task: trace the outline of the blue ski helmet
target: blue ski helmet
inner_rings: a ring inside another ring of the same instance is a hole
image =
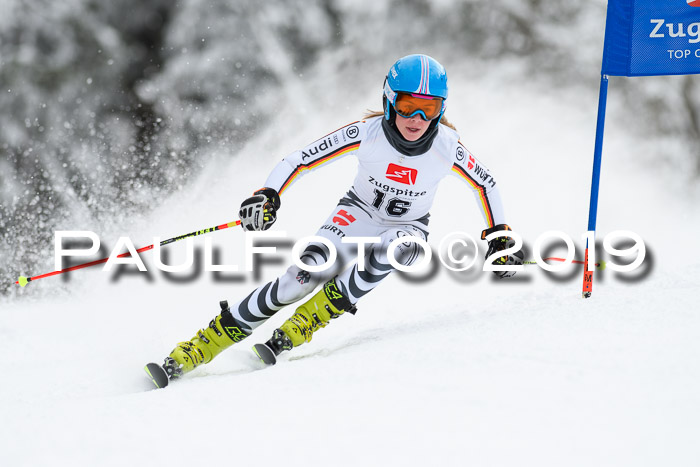
[[[439,123],[445,110],[448,93],[447,76],[444,67],[432,57],[422,54],[414,54],[398,59],[390,69],[387,75],[384,86],[384,94],[389,105],[385,105],[385,119],[390,120],[390,105],[392,109],[396,102],[397,92],[401,92],[433,96],[443,98],[442,110],[437,118]]]

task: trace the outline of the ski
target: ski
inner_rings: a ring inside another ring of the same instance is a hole
[[[178,364],[170,357],[167,357],[163,366],[152,362],[145,365],[144,370],[154,385],[158,389],[167,387],[171,379],[179,378],[182,374]],[[264,364],[269,366],[276,364],[276,355],[273,349],[266,344],[255,344],[252,349]]]
[[[165,369],[160,365],[156,363],[149,363],[143,368],[148,375],[151,380],[157,388],[163,388],[168,386],[169,380],[168,376]]]
[[[276,356],[273,350],[265,344],[256,344],[253,346],[253,350],[263,363],[267,365],[274,365],[276,362]]]

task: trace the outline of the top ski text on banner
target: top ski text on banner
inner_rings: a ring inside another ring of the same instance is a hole
[[[602,74],[618,76],[638,76],[694,74],[700,73],[700,0],[609,0],[608,5],[602,70]]]

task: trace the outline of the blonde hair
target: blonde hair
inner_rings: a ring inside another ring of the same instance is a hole
[[[371,118],[380,116],[384,117],[384,113],[383,111],[379,111],[367,110],[363,117],[364,118]],[[447,119],[444,115],[443,116],[440,121],[440,123],[455,131],[457,131],[455,126],[450,122]]]

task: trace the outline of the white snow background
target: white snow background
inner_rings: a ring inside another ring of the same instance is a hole
[[[498,280],[486,271],[454,275],[441,266],[430,280],[410,281],[393,275],[359,303],[357,316],[343,316],[315,335],[313,341],[281,357],[277,366],[262,369],[249,347],[265,340],[293,311],[293,306],[279,312],[249,338],[165,389],[153,390],[142,369],[147,361],[161,361],[177,342],[188,339],[219,312],[218,300],[236,301],[286,268],[290,250],[281,250],[282,263],[264,266],[259,281],[247,276],[239,282],[215,282],[210,272],[182,284],[170,283],[155,269],[151,252],[141,256],[153,274],[150,283],[142,273],[113,279],[100,266],[74,273],[68,283],[55,276],[27,286],[44,292],[38,300],[29,293],[2,304],[0,335],[3,369],[0,384],[0,466],[247,465],[314,466],[377,465],[566,466],[700,466],[700,318],[697,305],[700,256],[697,246],[700,196],[687,168],[660,164],[673,143],[649,141],[627,129],[629,121],[641,117],[625,115],[612,78],[601,181],[598,240],[613,230],[633,230],[645,240],[648,274],[638,281],[608,270],[596,275],[592,299],[581,300],[581,266],[550,275],[531,265],[511,280]],[[572,84],[554,86],[539,80],[527,80],[497,64],[448,63],[450,97],[447,115],[459,130],[464,144],[492,170],[502,191],[508,220],[530,247],[543,232],[559,229],[572,237],[581,260],[587,218],[598,93]],[[155,234],[165,238],[235,220],[240,201],[261,185],[270,169],[283,155],[359,117],[366,108],[379,108],[383,68],[366,70],[364,82],[351,82],[321,60],[312,78],[287,82],[290,105],[235,158],[222,153],[189,188],[123,233],[140,246],[152,243]],[[285,194],[276,229],[296,238],[313,234],[353,181],[355,162],[350,156],[301,179]],[[477,237],[484,225],[470,191],[459,180],[444,180],[431,217],[431,245],[456,229]],[[242,265],[243,233],[237,228],[198,237],[193,244],[201,249],[206,236],[224,252],[223,263]],[[186,242],[167,245],[174,264],[184,258]],[[117,238],[104,238],[109,250]],[[17,271],[35,275],[48,271]]]

